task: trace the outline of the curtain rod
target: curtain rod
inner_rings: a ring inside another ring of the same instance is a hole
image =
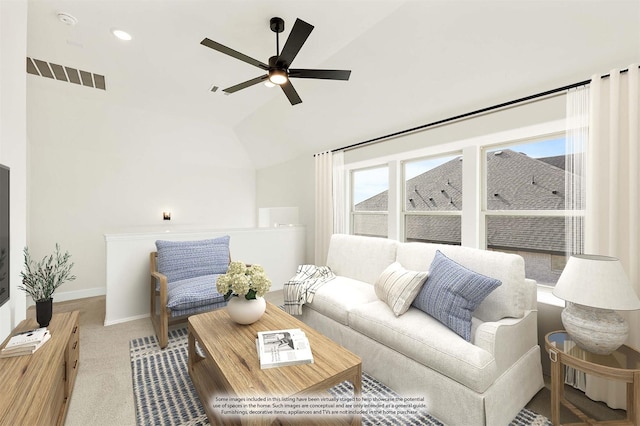
[[[517,99],[498,104],[455,116],[418,126],[371,139],[331,150],[332,153],[339,151],[343,151],[370,144],[406,134],[462,119],[521,103],[558,93],[591,83],[591,79],[586,80],[543,92]],[[611,74],[605,74],[600,78],[608,78]],[[622,73],[628,72],[627,68],[619,72]]]

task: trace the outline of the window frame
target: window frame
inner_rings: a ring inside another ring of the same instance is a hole
[[[585,210],[569,210],[565,209],[549,210],[535,210],[527,209],[511,210],[497,209],[489,210],[487,205],[488,199],[488,185],[487,154],[492,151],[503,149],[507,149],[515,145],[522,145],[528,143],[535,143],[554,138],[562,137],[566,137],[566,132],[565,129],[561,131],[546,133],[540,135],[507,141],[501,143],[482,146],[480,150],[482,162],[481,172],[482,192],[481,196],[482,206],[480,213],[480,224],[481,240],[483,243],[482,249],[488,249],[488,243],[486,234],[488,226],[488,218],[493,217],[551,217],[566,218],[572,216],[581,217],[585,217]],[[553,288],[553,285],[537,282],[540,287]],[[550,253],[550,257],[559,255],[556,253]],[[552,262],[549,267],[553,272]],[[551,257],[550,262],[554,261]]]
[[[345,183],[349,188],[348,194],[347,196],[349,201],[348,206],[349,212],[347,216],[347,228],[350,234],[354,235],[355,216],[360,215],[364,216],[369,215],[374,215],[387,214],[387,223],[388,223],[390,214],[389,213],[391,204],[389,199],[387,205],[387,211],[380,210],[378,211],[355,211],[355,183],[354,174],[357,172],[385,168],[389,171],[389,164],[384,163],[377,164],[359,168],[347,168],[346,171],[348,178]],[[388,178],[388,187],[387,191],[390,191],[391,187],[391,183]],[[386,238],[389,238],[388,230]],[[386,228],[389,229],[389,224]]]
[[[387,238],[405,242],[404,229],[405,212],[404,203],[405,192],[403,163],[423,158],[462,154],[463,162],[463,208],[458,212],[462,217],[461,242],[462,246],[486,250],[486,217],[502,211],[493,210],[488,214],[486,210],[486,184],[483,175],[484,162],[483,157],[484,150],[490,150],[512,145],[518,141],[539,140],[566,132],[565,119],[560,119],[479,136],[436,144],[425,136],[425,147],[413,150],[409,150],[363,160],[349,161],[348,155],[345,155],[345,186],[348,190],[348,206],[344,213],[347,218],[349,232],[352,233],[352,218],[353,192],[352,172],[356,170],[379,167],[386,165],[389,169],[388,230]],[[535,210],[535,215],[555,215],[568,213],[575,214],[578,211],[565,211],[551,210],[547,211]],[[529,210],[510,210],[508,215],[521,215],[532,214]],[[419,133],[407,137],[420,137]]]

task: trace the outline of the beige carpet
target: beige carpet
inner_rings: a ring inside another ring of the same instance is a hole
[[[80,314],[80,365],[67,415],[66,425],[108,425],[135,426],[135,410],[133,396],[129,350],[129,341],[134,338],[154,334],[150,319],[143,319],[107,327],[103,327],[105,312],[105,297],[95,297],[60,303],[54,303],[54,313],[78,310]],[[29,315],[36,314],[30,310]]]
[[[54,313],[78,310],[80,314],[80,365],[65,425],[70,426],[101,425],[136,426],[129,349],[129,342],[134,338],[153,335],[154,331],[148,318],[107,327],[103,326],[105,311],[105,297],[94,297],[67,302],[54,303]],[[622,419],[626,413],[620,410],[611,410],[603,404],[591,401],[582,394],[566,387],[568,398],[591,416],[603,420]],[[550,417],[550,394],[548,388],[543,388],[526,407],[534,412]],[[563,408],[561,422],[574,422],[579,419]],[[267,297],[272,303],[282,303],[282,292],[275,292]],[[35,316],[34,309],[29,309],[28,316]]]

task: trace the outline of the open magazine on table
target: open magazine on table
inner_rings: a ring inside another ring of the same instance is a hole
[[[258,332],[257,343],[258,356],[259,356],[261,369],[310,363],[313,363],[313,356],[309,342],[304,332],[300,329],[287,329],[281,330]]]

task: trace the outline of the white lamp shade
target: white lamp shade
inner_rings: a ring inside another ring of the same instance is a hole
[[[614,310],[635,310],[640,309],[640,300],[631,286],[627,276],[620,262],[617,258],[593,255],[574,255],[570,258],[553,291],[554,295],[566,301],[586,306]]]

